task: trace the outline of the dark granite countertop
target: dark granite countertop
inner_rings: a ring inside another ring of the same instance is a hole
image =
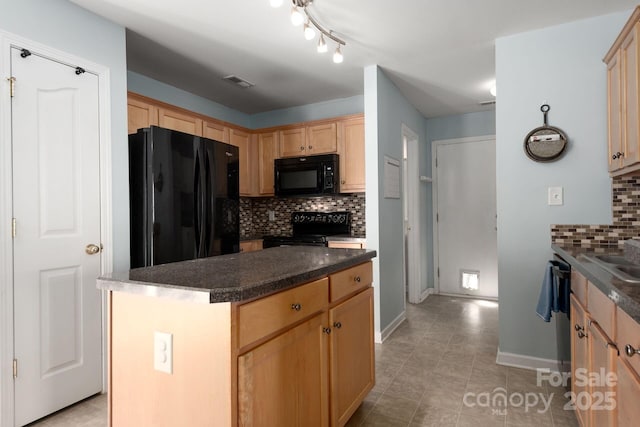
[[[251,235],[247,236],[241,236],[239,240],[242,242],[243,241],[261,240],[263,239],[263,235]]]
[[[575,269],[582,274],[592,283],[606,295],[611,299],[624,311],[636,321],[640,323],[640,284],[631,284],[620,280],[596,264],[580,256],[582,255],[597,254],[618,255],[622,255],[623,250],[616,248],[606,249],[598,248],[598,249],[575,247],[563,247],[556,245],[552,245],[552,249]]]
[[[330,274],[370,260],[376,256],[376,251],[359,249],[332,249],[324,247],[300,246],[283,246],[259,251],[226,255],[135,269],[125,272],[116,272],[97,279],[97,287],[101,289],[208,303],[242,301],[265,295],[324,277]]]

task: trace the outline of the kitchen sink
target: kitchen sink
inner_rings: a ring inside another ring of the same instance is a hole
[[[640,284],[640,265],[627,260],[624,256],[618,255],[590,255],[582,254],[581,257],[600,266],[602,268],[621,280],[628,283],[635,283]]]

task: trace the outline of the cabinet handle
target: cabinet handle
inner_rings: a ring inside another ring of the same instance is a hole
[[[354,279],[354,281],[359,283],[361,282],[361,278],[360,276],[356,276]]]
[[[575,324],[574,327],[575,330],[578,331],[583,331],[584,329],[583,327],[578,325],[579,324]]]
[[[304,151],[304,146],[300,146],[300,151]]]
[[[584,332],[580,331],[578,331],[577,336],[578,334],[578,338],[582,339],[583,338],[587,335]]]
[[[619,158],[624,157],[624,153],[622,152],[616,152],[612,157],[613,160],[615,160]]]
[[[310,144],[308,147],[309,151],[310,150],[313,148]]]
[[[347,182],[345,180],[341,180],[341,184],[345,184]]]
[[[327,334],[328,336],[331,332],[331,328],[324,328],[323,326],[323,333]]]
[[[628,343],[625,347],[625,352],[628,357],[631,357],[635,355],[636,354],[640,354],[640,349],[636,349],[632,346],[629,344]]]
[[[334,322],[333,326],[338,329],[340,329],[342,326],[341,322]]]
[[[291,309],[296,311],[300,311],[302,307],[301,308],[301,304],[295,303],[291,305]]]

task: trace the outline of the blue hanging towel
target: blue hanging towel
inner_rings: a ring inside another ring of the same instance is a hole
[[[537,315],[546,322],[550,321],[553,312],[569,313],[570,278],[561,278],[553,274],[554,268],[557,268],[562,271],[570,271],[570,266],[563,262],[552,260],[547,263],[538,302],[536,309]]]

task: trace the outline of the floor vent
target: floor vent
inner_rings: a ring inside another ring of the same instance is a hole
[[[245,89],[254,86],[254,84],[248,81],[234,75],[230,75],[222,78],[225,80],[238,86]]]

